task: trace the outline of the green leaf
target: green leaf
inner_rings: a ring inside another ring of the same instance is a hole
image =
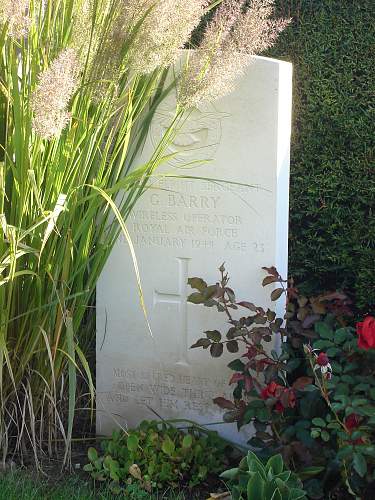
[[[247,495],[248,499],[255,500],[264,500],[263,498],[263,494],[265,483],[262,479],[259,473],[257,471],[251,478],[248,482],[247,487]]]
[[[229,369],[230,369],[237,372],[243,372],[245,367],[245,364],[239,359],[237,359],[232,361],[227,365]]]
[[[325,499],[322,482],[317,478],[313,478],[305,483],[305,488],[308,495],[308,498],[315,499]]]
[[[336,412],[338,412],[344,408],[344,404],[342,403],[332,403],[331,405],[332,409]]]
[[[268,461],[266,467],[267,472],[271,469],[273,470],[274,474],[275,475],[276,475],[280,474],[283,470],[284,466],[283,461],[281,454],[279,454],[272,456]]]
[[[110,473],[110,478],[114,481],[118,482],[120,479],[119,475],[117,471],[118,470],[112,470],[111,468]]]
[[[278,277],[276,276],[268,275],[270,276],[267,276],[263,279],[262,284],[263,287],[272,283],[279,281]]]
[[[117,496],[118,494],[119,496],[122,491],[122,489],[118,482],[118,480],[113,480],[110,485],[109,487],[112,494]]]
[[[313,343],[313,345],[314,349],[325,350],[331,347],[334,347],[334,343],[328,340],[318,340]]]
[[[67,445],[65,450],[64,463],[66,462],[69,452],[71,446],[71,442],[75,412],[76,402],[77,378],[77,367],[75,357],[75,345],[74,336],[73,319],[69,311],[66,316],[66,340],[68,360],[68,416]]]
[[[246,458],[246,460],[249,470],[252,470],[251,467],[254,462],[257,462],[263,467],[259,459],[255,453],[251,451],[248,451]]]
[[[318,418],[313,418],[312,422],[315,426],[322,427],[326,427],[326,422],[322,418],[316,417]]]
[[[339,355],[341,352],[342,354],[342,350],[336,347],[331,347],[326,350],[326,352],[327,356],[332,357]]]
[[[237,305],[244,307],[248,309],[253,312],[257,312],[257,307],[252,303],[245,301],[241,301],[243,302],[238,302]]]
[[[311,424],[312,423],[308,420],[300,420],[296,422],[295,427],[298,429],[309,429]]]
[[[267,475],[266,470],[264,466],[260,460],[255,456],[255,459],[254,456],[256,454],[249,455],[248,453],[247,460],[248,466],[248,470],[250,474],[259,474],[262,479],[262,480],[266,481],[267,479]]]
[[[110,470],[112,464],[112,460],[113,460],[111,456],[110,455],[106,455],[103,462],[104,469],[108,471],[109,470]]]
[[[348,328],[341,328],[337,330],[336,330],[334,334],[334,339],[335,343],[340,344],[344,343],[347,339],[351,337],[351,330]]]
[[[312,384],[310,384],[306,385],[303,389],[303,392],[314,392],[318,390],[319,390],[318,387]]]
[[[88,459],[92,462],[93,462],[98,459],[98,454],[96,449],[92,447],[89,447],[88,452]]]
[[[191,348],[196,348],[200,347],[207,348],[211,345],[211,341],[209,339],[205,338],[200,338],[196,343],[191,346]]]
[[[191,288],[196,289],[201,292],[203,292],[207,286],[207,283],[202,279],[197,277],[193,277],[188,279],[188,285],[192,286],[191,287]]]
[[[278,478],[285,482],[289,481],[290,477],[291,477],[292,473],[291,471],[284,471],[277,475],[277,479]]]
[[[162,444],[162,451],[169,456],[170,456],[174,453],[175,449],[175,445],[174,443],[169,436],[168,437],[167,435]]]
[[[350,397],[349,399],[348,395],[343,394],[341,395],[336,394],[335,396],[334,394],[334,399],[337,401],[339,401],[346,406],[347,405],[349,405],[350,401]]]
[[[210,349],[210,353],[212,357],[216,358],[220,357],[223,353],[223,344],[221,343],[212,343]]]
[[[271,300],[274,301],[278,300],[281,296],[283,294],[284,290],[283,288],[278,288],[274,290],[273,290],[271,294]]]
[[[364,435],[362,431],[358,430],[352,432],[350,436],[351,441],[356,441],[358,439],[362,438]],[[362,452],[362,447],[361,450]]]
[[[325,470],[325,467],[319,466],[309,466],[311,467],[306,467],[298,472],[298,476],[301,480],[305,480],[309,478],[313,477],[319,474]]]
[[[263,400],[259,399],[254,399],[247,404],[247,408],[253,408],[257,409],[266,407],[265,406],[265,402]]]
[[[282,434],[282,437],[288,440],[292,438],[295,434],[296,432],[294,426],[290,426],[286,428]]]
[[[341,374],[342,372],[342,368],[341,364],[335,361],[331,361],[331,363],[332,369],[334,374]]]
[[[206,301],[207,301],[216,295],[218,289],[217,285],[210,285],[212,286],[208,286],[203,292],[203,296],[205,300]]]
[[[194,292],[188,296],[187,301],[194,304],[203,304],[205,301],[205,299],[202,294],[198,292]]]
[[[362,406],[357,408],[356,411],[356,412],[370,417],[375,416],[375,407],[373,406],[367,405],[369,406]]]
[[[306,494],[304,490],[297,488],[292,488],[291,487],[290,492],[289,500],[295,500],[306,499]]]
[[[247,408],[243,417],[243,420],[244,424],[248,424],[249,423],[255,418],[256,410],[257,409],[251,408]]]
[[[366,446],[362,446],[361,448],[361,452],[366,455],[373,456],[371,457],[375,458],[375,446],[373,445],[370,445]]]
[[[277,487],[274,492],[271,498],[271,500],[283,500],[283,498],[279,489]]]
[[[304,445],[308,446],[308,447],[312,445],[313,438],[312,437],[309,430],[297,430],[296,435],[297,439],[303,443]]]
[[[314,327],[315,331],[319,334],[320,338],[325,339],[334,339],[334,333],[330,327],[324,322],[319,321],[315,323]]]
[[[355,383],[355,379],[351,376],[346,374],[347,375],[342,375],[340,379],[343,383],[352,385],[353,384]]]
[[[267,422],[270,420],[269,411],[267,408],[262,408],[257,410],[256,411],[255,415],[257,419],[258,419],[262,422]]]
[[[353,451],[353,446],[351,445],[346,445],[339,449],[339,450],[337,453],[337,458],[342,459],[343,459],[351,455]]]
[[[330,435],[327,431],[323,430],[321,432],[321,437],[323,441],[328,442],[330,439]]]
[[[368,400],[364,398],[354,398],[351,403],[353,407],[357,407],[359,406],[366,405],[368,402]]]
[[[202,480],[206,478],[208,472],[208,468],[205,466],[201,465],[199,468],[198,476],[200,480]]]
[[[353,363],[347,363],[345,364],[343,372],[346,373],[347,373],[351,371],[356,371],[360,368],[359,367],[358,363]],[[366,391],[369,387],[369,385],[367,384],[357,384],[359,385],[355,387],[356,391],[361,391],[365,390]]]
[[[134,452],[136,451],[138,447],[139,441],[138,437],[134,434],[130,434],[127,439],[127,447],[129,451]]]
[[[301,360],[297,358],[289,360],[285,366],[287,372],[290,373],[294,371],[296,369],[301,365]]]
[[[237,341],[236,340],[232,340],[228,342],[227,341],[226,345],[228,352],[233,353],[235,353],[239,351],[239,346]]]
[[[206,334],[207,338],[213,341],[214,342],[220,342],[221,340],[221,333],[217,330],[213,330],[211,331],[205,331],[204,333]]]
[[[237,477],[239,470],[239,468],[231,468],[233,469],[229,469],[220,474],[220,478],[228,480],[233,480]]]
[[[290,499],[290,490],[287,484],[283,481],[278,478],[275,478],[275,480],[277,487],[281,494],[283,499],[286,498]]]
[[[341,429],[341,425],[339,423],[335,422],[332,422],[327,425],[327,428],[334,430],[339,430]]]
[[[353,466],[355,470],[361,477],[365,477],[365,476],[367,472],[367,463],[365,457],[360,453],[354,453],[353,458]]]
[[[192,438],[191,434],[188,434],[184,436],[182,443],[182,447],[185,448],[189,448],[191,447],[193,442],[193,438]]]

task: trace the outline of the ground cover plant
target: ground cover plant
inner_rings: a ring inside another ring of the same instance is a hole
[[[303,479],[306,492],[310,498],[325,498],[341,488],[345,489],[347,495],[372,497],[375,484],[375,448],[373,444],[375,432],[375,378],[374,373],[375,319],[369,315],[355,327],[350,326],[351,304],[348,296],[336,292],[308,298],[300,294],[293,284],[283,280],[274,267],[264,268],[267,273],[262,285],[279,284],[272,292],[271,299],[275,301],[287,293],[286,324],[274,312],[245,301],[237,301],[234,291],[228,286],[229,278],[224,266],[220,267],[220,281],[209,286],[202,278],[190,278],[189,283],[195,291],[189,296],[189,302],[215,308],[227,317],[228,327],[225,332],[208,331],[191,347],[208,349],[212,357],[220,357],[225,349],[236,356],[227,366],[234,372],[228,383],[233,386],[233,399],[218,397],[213,401],[225,410],[224,421],[237,422],[238,427],[251,423],[255,429],[255,435],[248,441],[260,457],[268,457],[280,452],[287,464]],[[282,336],[281,353],[266,347],[276,334]]]
[[[288,21],[271,19],[273,2],[258,0],[249,11],[243,11],[241,2],[225,1],[207,27],[199,49],[191,54],[180,76],[171,86],[165,85],[167,70],[179,57],[192,32],[210,8],[212,2],[172,0],[156,2],[152,0],[0,0],[0,42],[1,54],[0,77],[0,447],[4,463],[9,452],[22,452],[32,447],[36,463],[41,450],[52,453],[59,442],[65,449],[65,463],[69,458],[74,416],[78,373],[86,380],[93,401],[94,388],[85,353],[94,329],[89,312],[93,306],[95,285],[120,230],[128,241],[139,285],[135,255],[124,222],[151,179],[157,177],[158,167],[168,157],[168,146],[193,105],[222,96],[233,88],[235,81],[249,61],[249,56],[270,46]],[[156,107],[172,87],[177,94],[176,114],[147,163],[138,166],[136,159]]]
[[[169,488],[186,488],[190,489],[203,484],[210,478],[217,476],[230,462],[230,458],[234,459],[241,455],[215,432],[207,430],[198,426],[190,426],[184,430],[179,429],[167,422],[149,421],[143,421],[138,428],[125,432],[120,430],[114,431],[111,438],[103,441],[101,450],[91,447],[88,451],[89,464],[84,467],[85,471],[90,473],[95,481],[109,484],[112,491],[116,493],[121,493],[126,485],[135,483],[148,492]]]

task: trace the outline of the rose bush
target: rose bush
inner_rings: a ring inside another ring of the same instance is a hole
[[[287,464],[299,473],[310,498],[327,498],[334,490],[345,487],[349,494],[372,496],[375,485],[375,420],[375,349],[361,347],[364,338],[370,347],[373,322],[367,318],[357,328],[358,338],[354,328],[349,325],[352,317],[350,299],[340,291],[309,298],[301,296],[293,283],[283,280],[274,267],[264,268],[268,273],[263,282],[263,286],[276,283],[278,287],[272,291],[271,299],[276,300],[283,294],[287,294],[286,325],[271,309],[266,310],[247,301],[237,301],[233,289],[228,287],[229,276],[221,265],[219,282],[210,286],[200,278],[191,278],[188,283],[196,290],[188,299],[193,303],[216,308],[227,317],[229,327],[224,335],[217,330],[209,331],[191,347],[208,349],[213,357],[221,356],[225,348],[237,357],[227,365],[234,372],[229,382],[233,389],[233,399],[218,397],[213,401],[225,410],[223,417],[226,422],[236,422],[239,427],[252,423],[256,433],[247,441],[261,456],[266,457],[281,452]],[[276,334],[283,338],[281,351],[277,352],[266,347]],[[241,316],[240,310],[246,310],[245,316]],[[340,499],[346,494],[339,490]],[[241,355],[240,344],[245,352]]]

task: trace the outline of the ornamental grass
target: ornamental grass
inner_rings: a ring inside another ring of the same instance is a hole
[[[77,392],[77,377],[87,381],[93,409],[94,387],[87,359],[87,344],[92,341],[94,326],[89,320],[97,280],[120,231],[127,237],[140,287],[135,254],[125,224],[127,217],[160,165],[168,156],[168,147],[183,120],[188,119],[190,106],[205,98],[219,97],[232,88],[232,81],[250,61],[246,31],[253,32],[252,48],[259,49],[272,43],[285,23],[268,19],[273,4],[268,0],[254,2],[253,16],[233,7],[234,1],[225,1],[212,22],[202,46],[194,55],[190,72],[188,62],[177,85],[180,94],[174,118],[146,164],[138,165],[136,159],[156,107],[176,83],[165,85],[168,69],[178,59],[192,32],[215,2],[166,0],[0,0],[0,395],[0,447],[4,461],[9,453],[32,448],[37,463],[41,452],[52,454],[55,442],[63,443],[66,464],[69,460]],[[257,14],[262,25],[254,32],[254,21]],[[212,67],[225,54],[219,72]]]

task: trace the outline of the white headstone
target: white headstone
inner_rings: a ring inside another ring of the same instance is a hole
[[[222,421],[222,411],[212,403],[212,398],[232,393],[228,383],[230,372],[226,367],[233,354],[212,360],[208,351],[188,348],[202,335],[203,330],[225,329],[225,318],[215,310],[187,303],[186,298],[192,291],[187,284],[188,277],[201,277],[209,283],[218,281],[218,267],[224,262],[238,299],[249,300],[263,307],[274,307],[269,298],[270,288],[263,289],[261,284],[264,274],[260,267],[275,265],[283,276],[287,275],[288,202],[292,70],[291,64],[256,56],[233,93],[211,105],[193,111],[171,148],[181,153],[162,169],[164,173],[224,180],[233,184],[205,180],[179,179],[168,177],[154,179],[152,186],[137,204],[127,222],[139,264],[145,303],[152,332],[151,336],[140,304],[132,262],[126,239],[120,237],[103,272],[97,288],[97,432],[103,435],[118,425],[131,428],[145,418],[188,419],[207,424]],[[173,116],[174,103],[172,98],[163,103],[157,111],[139,163],[148,159]],[[217,425],[223,435],[238,441],[242,439],[233,423]],[[189,162],[206,159],[213,160],[198,166]]]

